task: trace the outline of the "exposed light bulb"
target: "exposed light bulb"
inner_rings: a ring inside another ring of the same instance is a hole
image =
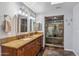
[[[26,13],[25,16],[28,16]]]
[[[23,15],[25,15],[24,11],[22,14]]]
[[[18,13],[19,14],[21,14],[22,13],[20,9]]]
[[[63,2],[51,2],[51,5],[58,4],[65,3]]]

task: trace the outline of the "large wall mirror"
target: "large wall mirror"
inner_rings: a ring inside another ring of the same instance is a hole
[[[21,8],[20,8],[18,16],[17,25],[17,33],[25,32],[29,32],[29,31],[31,32],[35,32],[35,26],[36,22],[35,17],[36,16],[33,12],[29,11],[31,12],[27,12],[25,9]]]
[[[18,15],[17,26],[17,32],[20,32],[18,33],[23,32],[27,32],[27,16]]]

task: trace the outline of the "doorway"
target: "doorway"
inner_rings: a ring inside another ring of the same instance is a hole
[[[59,47],[63,47],[64,45],[64,15],[61,15],[57,16],[51,16],[45,17],[45,38],[46,40],[45,39],[46,46],[52,46]]]

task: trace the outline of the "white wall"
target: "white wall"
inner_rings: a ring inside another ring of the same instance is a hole
[[[44,26],[45,22],[44,19],[45,21],[44,17],[47,16],[51,16],[60,15],[64,15],[64,48],[67,49],[72,49],[73,48],[72,45],[72,41],[73,43],[72,38],[72,30],[73,32],[72,27],[72,22],[69,21],[72,19],[73,13],[72,15],[73,10],[72,9],[70,10],[66,10],[65,8],[63,12],[63,10],[57,11],[57,10],[50,13],[44,14],[38,14],[36,20],[37,18],[37,22],[41,22],[42,24],[42,29],[43,33],[45,30]],[[45,46],[45,35],[44,37],[43,44],[44,42],[43,46]],[[66,22],[66,20],[67,20],[67,21]],[[71,24],[68,24],[69,23]]]
[[[74,51],[78,54],[76,55],[79,55],[79,4],[77,4],[73,9],[73,47]]]
[[[4,32],[2,28],[2,26],[4,19],[4,14],[10,15],[12,18],[17,12],[17,8],[16,3],[0,3],[0,37],[5,36],[8,34]],[[11,34],[15,33],[14,29],[15,31],[15,27],[14,27],[16,25],[14,24],[13,24],[14,22],[14,20],[12,20],[12,24],[13,25],[15,25],[11,27],[13,28],[12,29],[11,33],[13,33]]]
[[[64,49],[71,49],[72,51],[73,45],[73,37],[72,39],[73,35],[73,23],[72,25],[73,21],[72,22],[73,18],[73,9],[69,10],[65,10],[64,15]]]

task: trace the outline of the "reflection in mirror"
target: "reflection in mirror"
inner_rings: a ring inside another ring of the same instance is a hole
[[[20,26],[21,32],[27,32],[27,18],[22,18],[21,21],[21,28]]]
[[[35,27],[35,31],[42,31],[42,25],[39,21],[39,23],[36,23]]]
[[[27,32],[27,16],[19,15],[18,15],[17,26],[17,31],[18,33],[23,32]]]
[[[30,17],[30,32],[34,32],[35,30],[35,24],[36,22],[34,17]]]

